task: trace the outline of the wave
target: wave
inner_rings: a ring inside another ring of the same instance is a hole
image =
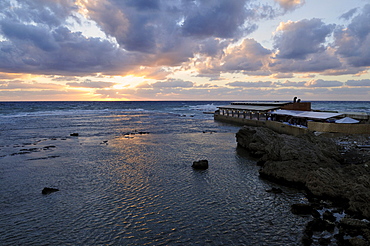
[[[190,106],[188,107],[192,110],[196,110],[206,112],[214,111],[217,110],[217,106],[212,103],[210,104],[204,104],[200,105]]]
[[[61,116],[66,115],[64,116],[81,115],[106,114],[115,113],[136,112],[144,112],[145,110],[141,108],[133,109],[112,109],[107,108],[103,109],[95,109],[85,110],[77,109],[59,110],[37,111],[23,111],[13,112],[9,109],[8,112],[2,112],[0,113],[0,117],[6,118],[23,117],[28,117],[49,116]]]

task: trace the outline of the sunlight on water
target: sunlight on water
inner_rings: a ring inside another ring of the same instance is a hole
[[[259,179],[257,166],[244,151],[236,147],[235,136],[238,127],[214,122],[211,116],[199,112],[194,117],[170,114],[165,111],[158,112],[158,104],[155,113],[140,105],[136,106],[144,109],[141,113],[115,109],[108,112],[98,110],[88,115],[78,113],[52,116],[14,117],[4,128],[0,145],[0,185],[2,189],[0,199],[0,241],[5,245],[153,245],[296,245],[300,240],[307,218],[298,217],[290,213],[290,204],[302,201],[303,195],[297,191],[283,187],[284,193],[277,195],[264,191],[276,185]],[[210,165],[209,169],[201,171],[191,169],[192,161],[207,159]],[[47,195],[41,195],[42,187],[56,187],[60,191]],[[73,132],[79,132],[78,138],[69,135]],[[172,108],[181,108],[177,103]],[[189,106],[187,112],[194,112]],[[165,103],[162,108],[169,108]]]

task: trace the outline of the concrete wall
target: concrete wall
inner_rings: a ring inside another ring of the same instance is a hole
[[[308,125],[308,129],[312,131],[323,132],[333,132],[337,133],[356,134],[370,134],[370,124],[342,124],[330,123],[310,122],[309,120]]]
[[[285,124],[275,121],[270,121],[254,120],[239,118],[234,117],[215,114],[213,119],[234,124],[252,126],[261,126],[269,128],[279,133],[297,136],[300,135],[305,134],[309,131],[308,130],[307,128],[302,128]]]

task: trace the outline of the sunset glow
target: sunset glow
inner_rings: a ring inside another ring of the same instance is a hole
[[[52,1],[32,0],[15,0],[0,2],[0,101],[10,101],[129,100],[285,100],[297,96],[306,100],[370,100],[370,5],[361,0],[347,1],[328,1],[323,4],[319,1],[285,0],[254,0],[182,1],[155,0],[151,1],[85,0]]]

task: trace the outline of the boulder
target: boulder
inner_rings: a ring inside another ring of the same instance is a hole
[[[192,167],[192,168],[197,169],[203,170],[208,169],[208,160],[201,160],[197,161],[194,161]]]
[[[300,204],[295,204],[291,205],[291,211],[293,214],[302,215],[308,215],[312,214],[313,209],[311,205],[309,204],[302,204],[298,203]]]
[[[46,195],[54,192],[59,191],[59,189],[47,187],[44,187],[42,191],[42,194]]]
[[[346,233],[352,236],[355,236],[363,234],[366,230],[370,229],[369,225],[370,224],[364,221],[350,218],[344,218],[339,222],[339,226],[340,230],[345,230]]]
[[[328,210],[324,212],[323,215],[323,219],[330,222],[334,223],[336,220],[335,216],[329,211]]]

